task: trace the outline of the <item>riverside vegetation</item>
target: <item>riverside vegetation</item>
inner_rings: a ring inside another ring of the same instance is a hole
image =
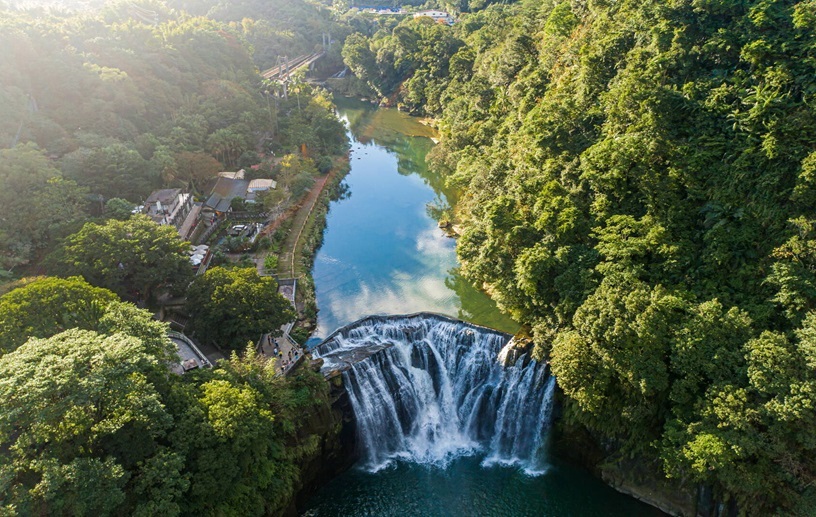
[[[293,513],[296,494],[312,480],[331,472],[322,458],[337,442],[338,422],[330,406],[328,383],[307,367],[285,377],[275,376],[275,362],[257,357],[248,341],[292,318],[292,310],[272,279],[258,277],[256,270],[213,268],[194,282],[187,250],[174,228],[156,224],[130,211],[156,187],[187,187],[198,197],[217,172],[255,164],[259,152],[282,155],[279,185],[292,192],[305,180],[294,172],[317,171],[348,150],[344,129],[333,113],[329,95],[296,79],[289,99],[277,98],[276,85],[265,83],[257,71],[274,65],[276,56],[312,53],[323,30],[342,40],[346,26],[334,24],[321,2],[286,1],[68,2],[57,8],[47,1],[22,7],[0,1],[0,210],[0,348],[0,515],[256,515]],[[215,367],[172,376],[167,364],[178,360],[166,326],[132,302],[153,308],[158,294],[185,295],[189,289],[193,325],[202,341],[215,341],[234,353]],[[339,66],[339,45],[324,58],[325,66]],[[252,320],[238,321],[236,310]]]
[[[376,92],[413,113],[434,117],[443,137],[431,160],[462,193],[450,215],[462,230],[457,249],[464,275],[485,289],[513,317],[527,325],[538,358],[548,358],[565,397],[565,423],[587,429],[604,448],[608,462],[635,456],[658,465],[664,476],[713,487],[717,497],[750,514],[813,514],[816,504],[816,222],[813,214],[816,198],[816,111],[816,2],[761,0],[585,1],[525,0],[463,14],[453,28],[413,18],[349,37],[342,53],[350,69]]]
[[[318,455],[322,436],[307,429],[310,416],[328,409],[328,386],[319,374],[305,368],[286,378],[276,375],[274,362],[256,358],[253,347],[220,363],[217,369],[194,370],[182,376],[168,374],[167,362],[175,360],[175,347],[167,337],[167,325],[153,320],[151,313],[119,300],[113,292],[93,287],[80,278],[46,278],[29,283],[0,298],[0,340],[20,346],[0,358],[0,444],[0,511],[5,515],[249,515],[280,514],[290,506],[301,481],[301,466]],[[20,329],[31,338],[21,344]]]
[[[816,506],[816,263],[816,165],[813,96],[816,91],[816,2],[775,0],[567,1],[471,2],[452,28],[416,19],[363,22],[352,16],[333,26],[319,3],[280,0],[271,2],[136,2],[73,14],[52,9],[2,9],[0,71],[0,207],[0,272],[80,274],[90,264],[71,243],[117,225],[102,219],[128,218],[119,196],[134,203],[158,185],[197,185],[221,166],[234,166],[261,139],[276,151],[296,152],[303,142],[322,156],[339,145],[321,100],[298,109],[307,89],[274,107],[256,72],[280,53],[310,52],[324,27],[345,40],[342,57],[360,81],[411,112],[436,117],[442,138],[431,159],[461,196],[448,215],[463,232],[457,247],[463,272],[527,328],[538,358],[548,358],[565,397],[564,422],[589,431],[612,461],[636,456],[657,464],[665,476],[713,487],[719,500],[734,501],[742,513],[808,515]],[[183,274],[122,276],[104,263],[98,277],[24,280],[0,299],[0,511],[9,514],[264,514],[290,509],[305,460],[317,453],[321,436],[301,427],[303,414],[327,408],[326,383],[309,370],[283,380],[249,350],[212,369],[168,377],[166,328],[116,294],[133,299],[183,282]]]

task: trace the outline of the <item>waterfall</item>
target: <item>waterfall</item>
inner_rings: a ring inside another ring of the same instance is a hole
[[[312,351],[324,360],[324,371],[340,370],[357,420],[357,430],[366,468],[376,472],[398,459],[443,467],[458,456],[480,453],[484,455],[483,465],[515,465],[534,475],[544,472],[546,465],[546,439],[550,427],[555,381],[547,372],[547,365],[504,349],[510,336],[493,330],[432,314],[410,316],[370,317],[341,329]]]

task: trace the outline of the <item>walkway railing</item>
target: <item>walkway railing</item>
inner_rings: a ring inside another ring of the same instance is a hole
[[[208,367],[212,367],[211,363],[190,338],[183,334],[175,331],[171,331],[167,333],[168,337],[182,341],[190,347],[199,358],[204,365]]]

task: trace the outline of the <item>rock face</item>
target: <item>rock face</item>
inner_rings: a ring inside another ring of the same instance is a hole
[[[616,449],[614,444],[604,444],[581,426],[572,425],[559,417],[563,395],[559,392],[558,401],[556,405],[556,421],[552,436],[552,454],[571,463],[584,467],[616,490],[657,508],[670,515],[690,517],[707,514],[698,514],[699,507],[696,503],[696,495],[697,487],[684,484],[677,480],[666,479],[657,463],[647,461],[643,458],[621,457],[615,453]]]
[[[348,395],[339,377],[328,381],[331,387],[327,403],[316,407],[313,411],[302,416],[304,423],[300,430],[304,440],[311,435],[318,437],[320,443],[312,456],[302,460],[300,485],[296,492],[295,498],[284,515],[291,516],[298,515],[297,508],[302,505],[321,487],[333,478],[351,467],[360,457],[357,449],[356,426]],[[316,361],[317,365],[310,365],[319,368],[321,361]]]

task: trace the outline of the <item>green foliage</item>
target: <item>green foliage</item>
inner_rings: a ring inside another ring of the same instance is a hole
[[[0,510],[1,514],[198,515],[278,515],[291,506],[304,456],[317,453],[320,440],[300,426],[316,404],[328,409],[325,384],[315,372],[298,372],[293,380],[275,377],[275,364],[255,357],[252,350],[223,364],[219,370],[194,371],[181,377],[168,374],[167,363],[177,361],[173,344],[166,338],[167,326],[133,305],[117,301],[116,295],[147,300],[164,288],[180,295],[192,278],[186,248],[173,228],[159,226],[143,216],[130,216],[130,208],[159,186],[185,186],[200,196],[219,169],[252,160],[256,147],[329,157],[346,151],[345,129],[333,114],[330,96],[301,82],[293,86],[289,100],[276,98],[257,71],[274,65],[277,56],[312,53],[323,31],[342,39],[347,29],[334,26],[327,10],[312,2],[285,0],[228,2],[222,1],[145,3],[159,15],[156,24],[139,16],[139,6],[106,3],[100,10],[17,10],[0,5],[0,70],[0,143],[10,149],[0,149],[0,260],[3,277],[19,266],[39,267],[38,261],[63,240],[48,266],[56,273],[83,277],[37,279],[0,298],[0,365]],[[233,306],[248,316],[241,329],[258,336],[252,324],[274,331],[294,314],[273,283],[238,271],[229,283],[216,289],[216,310]],[[245,346],[248,338],[226,325],[224,331],[237,335],[236,348]],[[88,223],[89,207],[108,221]],[[338,62],[339,45],[324,60]],[[304,160],[307,175],[317,174],[310,160]]]
[[[296,318],[289,302],[277,292],[277,282],[269,277],[260,277],[254,268],[225,269],[220,267],[214,267],[195,279],[187,292],[187,309],[190,316],[190,328],[202,340],[214,343],[229,349],[243,349],[249,341],[256,341],[264,332],[280,336],[280,326]]]
[[[212,513],[223,514],[261,515],[282,512],[293,495],[299,474],[297,463],[304,455],[312,452],[309,447],[316,437],[298,432],[309,410],[316,405],[327,404],[325,381],[315,372],[302,372],[293,379],[276,376],[276,363],[256,357],[253,348],[248,348],[242,357],[234,353],[218,370],[202,372],[196,382],[179,386],[169,403],[170,407],[181,414],[176,429],[169,435],[176,449],[185,451],[191,483],[185,510],[192,514]]]
[[[75,230],[77,225],[86,217],[87,191],[70,180],[63,178],[43,153],[31,143],[10,149],[0,149],[0,222],[0,267],[7,268],[26,263],[37,253],[48,246],[54,239],[60,238]]]
[[[382,97],[389,97],[399,89],[399,101],[408,111],[434,113],[441,109],[441,94],[449,80],[449,66],[452,58],[464,43],[453,35],[453,29],[446,25],[434,23],[430,18],[415,18],[409,17],[394,28],[390,33],[384,30],[378,32],[370,39],[358,34],[352,34],[347,38],[342,51],[345,63],[356,76],[364,81]]]
[[[132,203],[120,198],[110,198],[105,204],[105,214],[107,217],[119,220],[124,220],[129,219],[132,214],[135,207]]]
[[[460,194],[451,214],[464,232],[457,245],[463,275],[489,292],[501,307],[530,327],[537,357],[547,356],[567,398],[565,414],[600,438],[613,454],[634,453],[663,461],[666,474],[712,485],[718,498],[737,500],[742,512],[795,514],[813,500],[814,467],[813,390],[809,339],[816,299],[816,245],[812,214],[816,193],[816,117],[811,100],[816,84],[813,2],[568,2],[556,0],[489,6],[449,28],[432,28],[410,19],[391,29],[348,38],[343,55],[351,70],[385,96],[394,94],[410,110],[437,117],[442,139],[430,157]]]
[[[136,150],[128,148],[124,143],[113,143],[104,147],[88,148],[82,147],[64,156],[61,163],[61,169],[67,177],[107,198],[119,196],[129,199],[137,199],[159,185],[155,178],[151,173],[148,161],[143,158]]]
[[[96,330],[107,306],[118,299],[114,293],[106,289],[94,287],[78,277],[66,278],[40,278],[26,283],[0,297],[0,348],[5,352],[12,351],[32,337],[44,338],[72,328]]]
[[[201,192],[201,188],[209,181],[216,177],[217,173],[221,170],[221,164],[213,157],[201,152],[183,151],[175,155],[168,169],[165,169],[164,174],[165,183],[170,183],[174,180],[190,187],[193,192]]]
[[[300,343],[302,345],[306,343],[310,336],[311,336],[312,332],[305,328],[301,327],[295,327],[290,334],[296,342]]]
[[[80,275],[93,285],[109,289],[124,297],[149,300],[158,288],[162,287],[175,292],[183,291],[193,276],[186,253],[189,247],[188,243],[181,241],[175,227],[155,224],[148,216],[136,215],[125,221],[109,220],[103,224],[87,223],[79,232],[68,237],[59,253],[54,258],[54,272],[65,276]]]
[[[291,503],[300,475],[299,463],[318,452],[319,438],[303,428],[312,409],[329,410],[326,383],[319,374],[306,369],[289,378],[276,375],[276,362],[257,357],[251,347],[240,357],[234,354],[217,369],[193,371],[182,377],[167,374],[167,356],[150,345],[159,329],[165,352],[171,346],[165,335],[166,328],[150,328],[150,314],[124,304],[109,313],[109,325],[120,325],[108,336],[85,330],[70,330],[46,339],[33,339],[0,359],[0,397],[0,511],[11,514],[181,515],[221,514],[261,515],[282,513]],[[126,320],[135,317],[142,322],[134,326]]]
[[[233,211],[237,212],[241,212],[246,211],[246,201],[239,197],[234,197],[230,203],[230,207]]]
[[[326,174],[333,168],[333,163],[331,157],[323,155],[319,158],[316,163],[317,170],[322,174]]]
[[[165,481],[161,479],[146,479],[144,470],[161,455],[167,455],[159,441],[172,425],[172,418],[161,402],[161,395],[150,381],[150,377],[160,377],[165,366],[147,352],[138,338],[117,334],[106,337],[91,331],[71,330],[45,340],[33,339],[15,351],[0,358],[0,374],[5,381],[0,389],[0,435],[3,485],[0,489],[4,505],[24,514],[45,512],[63,514],[112,514],[125,503],[131,473],[142,479],[142,489],[159,490]]]
[[[278,267],[279,259],[278,255],[267,255],[264,259],[264,264],[263,262],[264,268],[268,271],[276,271]]]
[[[312,53],[325,31],[342,40],[348,28],[334,25],[327,10],[303,0],[225,2],[206,0],[199,2],[171,2],[167,5],[150,2],[141,8],[157,12],[156,24],[139,16],[140,8],[97,2],[80,10],[26,10],[0,5],[0,60],[0,68],[6,71],[0,84],[0,142],[13,148],[0,150],[0,223],[0,270],[10,270],[39,260],[61,240],[88,220],[88,199],[99,203],[100,212],[106,199],[119,198],[138,204],[158,187],[187,187],[197,196],[206,195],[207,183],[219,171],[234,166],[241,156],[249,162],[259,146],[298,152],[303,144],[318,156],[343,153],[347,145],[344,129],[325,101],[326,95],[302,83],[289,101],[276,98],[257,72],[274,65],[277,57]],[[339,44],[324,61],[338,60]]]

